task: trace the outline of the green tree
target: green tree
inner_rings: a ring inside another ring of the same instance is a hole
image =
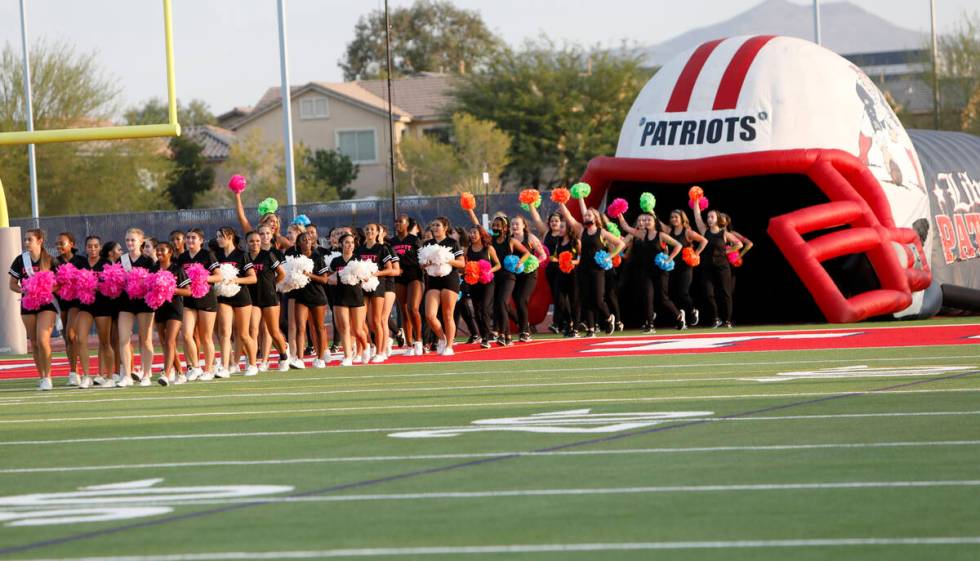
[[[976,13],[963,12],[952,32],[938,37],[937,45],[938,53],[938,68],[929,68],[928,77],[931,85],[937,71],[940,88],[940,130],[980,130],[980,123],[976,122],[976,109],[970,107],[971,101],[980,89],[980,16]],[[926,126],[931,128],[935,125],[931,119]]]
[[[503,43],[489,31],[478,12],[459,9],[446,0],[417,0],[409,7],[395,7],[390,13],[392,30],[391,35],[392,68],[394,77],[422,72],[466,73],[482,67]],[[375,10],[361,17],[355,27],[355,39],[348,44],[344,58],[339,64],[344,73],[345,81],[381,78],[386,75],[385,20],[384,10]]]
[[[36,149],[40,210],[43,215],[56,215],[163,209],[171,207],[165,193],[167,175],[172,164],[168,161],[166,141],[159,139],[101,142],[40,144]],[[111,125],[113,116],[118,112],[116,82],[102,70],[95,54],[79,52],[69,43],[42,41],[32,45],[31,55],[32,96],[35,129],[73,128]],[[0,53],[0,131],[21,131],[26,129],[20,51],[7,44]],[[26,146],[0,147],[0,168],[12,217],[30,215],[29,180]]]
[[[651,75],[650,71],[642,68],[640,56],[625,48],[615,52],[596,48],[586,49],[576,46],[556,47],[550,40],[526,43],[520,50],[505,49],[491,61],[485,72],[468,75],[459,81],[454,93],[457,109],[494,123],[511,137],[509,177],[523,184],[550,186],[571,182],[580,177],[591,157],[614,154],[623,121],[634,99]]]
[[[451,143],[446,143],[431,135],[409,136],[403,139],[399,146],[399,166],[396,173],[399,193],[422,195],[433,195],[464,191],[483,192],[482,174],[485,170],[493,177],[499,177],[507,165],[511,138],[492,123],[479,120],[468,114],[458,113],[453,115],[450,133]],[[494,182],[495,189],[500,182]]]
[[[337,151],[320,149],[316,150],[307,149],[303,155],[304,166],[308,176],[303,178],[304,189],[302,193],[298,193],[298,198],[305,202],[317,202],[340,199],[344,200],[353,198],[356,194],[356,190],[348,186],[358,177],[360,167],[347,156]]]
[[[171,138],[170,149],[175,166],[170,172],[166,189],[166,193],[174,207],[180,209],[192,208],[196,196],[209,190],[214,185],[215,171],[205,163],[202,153],[203,149],[196,141],[184,136]]]
[[[123,116],[128,125],[160,124],[169,122],[169,109],[167,103],[158,98],[151,98],[139,106],[132,107],[126,110]],[[211,111],[207,103],[202,100],[194,99],[185,107],[180,100],[177,101],[178,121],[183,127],[202,125],[213,125],[218,121]]]

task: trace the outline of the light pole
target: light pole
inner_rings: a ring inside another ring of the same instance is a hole
[[[283,113],[284,142],[287,197],[287,204],[293,208],[296,203],[294,161],[291,110],[291,91],[289,80],[285,12],[286,0],[277,0],[280,56],[281,80],[281,101]],[[296,212],[294,207],[291,212]]]
[[[25,102],[25,116],[27,132],[34,131],[32,101],[31,78],[27,32],[25,0],[20,0],[20,19],[22,40],[23,62],[23,71]],[[30,186],[31,209],[35,227],[39,227],[39,208],[35,152],[35,146],[32,142],[28,147],[28,155]]]

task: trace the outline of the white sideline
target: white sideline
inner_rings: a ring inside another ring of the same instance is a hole
[[[980,536],[952,536],[954,537],[855,538],[760,540],[703,541],[645,542],[495,545],[404,547],[253,552],[221,552],[99,557],[75,557],[52,559],[19,559],[10,561],[215,561],[330,558],[359,557],[488,554],[621,551],[762,548],[848,547],[867,546],[973,545],[980,544]]]
[[[175,468],[305,464],[406,461],[462,459],[476,459],[513,456],[528,457],[588,456],[732,452],[751,452],[798,450],[861,449],[946,446],[980,446],[980,440],[957,440],[953,441],[909,441],[862,443],[844,443],[698,447],[618,449],[608,450],[570,450],[543,452],[504,451],[500,452],[373,456],[324,457],[259,460],[230,460],[104,465],[58,467],[0,468],[0,474],[51,473],[64,472]]]
[[[433,426],[429,427],[402,427],[343,429],[328,429],[297,431],[276,431],[203,433],[197,434],[177,434],[75,438],[71,439],[7,441],[0,441],[0,446],[69,444],[138,441],[173,440],[216,438],[237,438],[293,436],[308,436],[338,434],[384,432],[401,432],[419,430],[434,430],[455,428],[451,426]],[[910,412],[866,413],[774,416],[760,416],[698,419],[700,421],[770,421],[793,420],[810,420],[848,418],[948,416],[980,415],[980,410],[972,411],[932,411]]]
[[[163,418],[168,419],[194,417],[280,415],[298,413],[320,413],[362,411],[409,410],[424,409],[447,409],[535,405],[554,405],[600,403],[631,403],[710,400],[727,400],[769,398],[788,398],[811,397],[910,394],[935,393],[969,393],[980,392],[980,388],[955,388],[953,389],[931,389],[886,391],[866,390],[823,392],[782,393],[766,394],[743,394],[700,396],[680,396],[637,398],[606,398],[575,400],[554,400],[468,403],[427,404],[346,407],[237,411],[226,411],[146,415],[115,415],[99,417],[74,417],[11,419],[0,420],[0,424],[20,424],[53,422],[150,419]]]

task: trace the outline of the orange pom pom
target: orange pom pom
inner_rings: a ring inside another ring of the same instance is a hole
[[[560,253],[558,258],[559,260],[559,266],[560,270],[564,273],[569,273],[573,270],[575,265],[573,264],[574,257],[571,251],[565,251]]]
[[[465,266],[464,279],[467,284],[474,285],[479,282],[481,271],[480,265],[478,261],[468,261]]]
[[[569,201],[571,197],[571,193],[568,189],[563,187],[555,188],[551,193],[551,200],[556,203],[561,204],[565,204]]]
[[[692,186],[689,190],[689,199],[695,201],[696,201],[703,197],[704,193],[702,188],[698,186]]]
[[[682,250],[682,258],[685,263],[690,267],[697,267],[700,263],[700,257],[694,249],[690,247],[687,247]]]
[[[463,210],[472,210],[476,208],[476,200],[473,194],[468,192],[461,193],[460,201],[460,205]]]
[[[535,189],[526,189],[521,191],[519,195],[519,201],[524,204],[531,206],[534,206],[540,199],[540,192]]]
[[[622,259],[620,255],[618,254],[612,258],[612,261],[613,267],[618,267],[622,264]]]

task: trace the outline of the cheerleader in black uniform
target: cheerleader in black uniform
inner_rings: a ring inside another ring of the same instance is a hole
[[[425,311],[427,321],[437,339],[437,353],[443,356],[454,356],[453,346],[456,330],[454,315],[459,289],[459,276],[457,269],[464,267],[463,252],[456,241],[448,236],[451,229],[450,221],[444,217],[437,217],[429,226],[433,237],[423,245],[439,245],[449,248],[454,258],[448,262],[452,269],[447,276],[435,277],[426,273]],[[438,315],[441,306],[442,322]],[[420,263],[424,267],[428,264]]]
[[[21,317],[29,339],[34,363],[40,377],[39,390],[48,391],[53,389],[51,378],[51,351],[50,338],[57,319],[57,313],[53,303],[43,306],[37,310],[27,310],[21,304]],[[54,261],[44,248],[45,235],[43,231],[38,229],[30,229],[25,232],[24,243],[24,253],[13,260],[9,272],[10,277],[9,286],[10,290],[16,293],[22,293],[21,282],[36,272],[53,270]]]
[[[394,235],[389,242],[399,259],[400,275],[394,278],[395,284],[395,291],[406,342],[409,347],[406,356],[423,355],[422,328],[420,309],[423,291],[423,272],[418,263],[417,252],[420,246],[420,240],[412,231],[416,226],[415,221],[406,215],[401,215],[396,222]]]
[[[213,288],[202,298],[184,297],[183,330],[185,356],[188,366],[187,381],[202,379],[206,381],[214,378],[213,368],[215,351],[213,340],[213,334],[218,305],[215,292]],[[219,282],[221,277],[218,271],[219,264],[210,251],[203,246],[206,240],[203,232],[199,227],[188,231],[185,237],[186,251],[179,256],[177,262],[185,272],[195,263],[203,266],[209,273],[208,282],[212,284]],[[206,373],[199,367],[199,350],[195,338],[195,333],[204,355]]]
[[[516,282],[516,275],[502,266],[495,272],[494,285],[494,320],[497,336],[497,343],[501,346],[508,346],[512,344],[510,333],[509,303],[514,291]],[[494,218],[491,224],[493,236],[491,242],[500,263],[503,264],[507,256],[514,255],[519,255],[519,262],[522,266],[530,256],[528,249],[520,242],[512,237],[510,233],[510,223],[506,215],[499,213]],[[480,225],[474,212],[470,209],[469,214],[474,225]]]
[[[284,258],[271,244],[273,234],[270,226],[260,226],[258,231],[247,233],[246,240],[250,259],[256,272],[257,282],[248,286],[252,303],[250,329],[252,336],[257,342],[261,339],[262,343],[261,353],[264,358],[265,369],[267,370],[271,348],[274,343],[279,353],[279,364],[278,368],[280,372],[288,371],[291,357],[289,347],[279,328],[280,303],[276,285],[284,279],[285,275],[282,265]]]
[[[262,215],[259,219],[258,226],[269,226],[273,234],[274,244],[279,251],[284,251],[294,245],[294,239],[290,239],[281,234],[281,222],[277,214],[273,212]],[[248,232],[258,230],[252,226],[247,216],[241,196],[241,192],[235,192],[236,212],[241,228],[243,232]]]
[[[295,308],[294,291],[285,293],[287,326],[286,336],[290,348],[293,352],[292,359],[290,363],[292,367],[299,369],[304,368],[304,348],[297,348],[297,338],[295,316],[296,315]],[[306,234],[306,227],[295,223],[289,225],[287,229],[287,239],[289,246],[283,252],[285,257],[298,255],[298,248],[296,245],[298,238]]]
[[[531,342],[528,305],[537,283],[538,269],[531,272],[526,272],[515,275],[515,284],[513,292],[513,297],[516,313],[512,318],[517,326],[519,333],[519,341],[524,342]],[[527,223],[522,216],[515,216],[509,224],[511,238],[520,243],[542,264],[546,264],[546,258],[543,247],[539,239],[528,231]]]
[[[618,218],[620,225],[630,236],[630,257],[634,275],[638,278],[643,296],[644,326],[644,333],[650,334],[655,333],[654,320],[656,303],[675,318],[677,330],[686,329],[686,313],[678,309],[669,297],[669,274],[657,265],[655,259],[662,249],[670,249],[669,258],[672,262],[681,250],[681,244],[667,234],[660,231],[655,214],[643,212],[638,216],[636,228],[630,227],[622,213]]]
[[[168,271],[175,277],[176,287],[173,298],[170,302],[164,302],[154,313],[154,321],[156,325],[158,337],[163,348],[163,369],[157,381],[161,386],[168,386],[172,384],[182,384],[186,382],[186,375],[174,367],[180,362],[177,358],[177,339],[180,331],[183,314],[183,298],[191,296],[190,282],[183,270],[175,261],[173,247],[168,241],[155,244],[156,262],[153,268],[153,272]]]
[[[487,284],[479,283],[470,285],[470,295],[474,308],[474,314],[481,339],[481,347],[486,349],[491,347],[492,332],[490,327],[491,321],[491,313],[493,306],[494,284],[493,281]],[[470,244],[466,252],[465,262],[486,260],[490,262],[492,272],[496,273],[502,266],[492,245],[490,235],[480,226],[471,226],[467,232]]]
[[[77,386],[81,383],[78,374],[79,370],[77,366],[79,362],[77,320],[78,312],[80,304],[78,300],[67,300],[57,297],[61,314],[63,332],[69,364],[68,386]],[[77,253],[74,235],[68,232],[62,232],[57,237],[56,246],[58,253],[55,263],[55,270],[66,264],[70,264],[79,269],[84,268],[85,258]],[[81,371],[87,374],[88,369],[87,363]]]
[[[596,314],[605,321],[607,334],[612,334],[616,328],[616,317],[609,312],[605,297],[605,272],[595,259],[597,252],[603,249],[609,253],[610,258],[614,257],[622,251],[625,245],[622,239],[618,238],[606,230],[603,216],[597,209],[587,208],[583,199],[578,199],[583,222],[578,223],[564,204],[559,204],[559,210],[572,230],[581,239],[581,261],[578,267],[576,280],[579,286],[581,302],[585,312],[583,316],[589,336],[595,336]]]
[[[303,288],[291,291],[295,311],[294,322],[296,330],[297,344],[296,349],[304,349],[306,344],[306,326],[310,319],[317,334],[314,341],[316,357],[313,363],[313,368],[323,368],[327,365],[325,359],[328,355],[326,331],[324,320],[326,312],[327,299],[324,287],[327,283],[328,266],[324,261],[323,253],[314,250],[315,241],[309,233],[296,237],[296,246],[297,254],[310,258],[313,262],[313,273],[307,273],[311,281]],[[298,360],[302,365],[301,355]]]
[[[694,205],[694,217],[698,229],[707,240],[708,259],[702,262],[703,280],[708,310],[713,320],[713,327],[732,327],[732,282],[731,265],[726,255],[729,247],[739,251],[742,247],[742,242],[725,230],[719,222],[719,214],[715,209],[707,212],[707,225],[703,219],[698,205]]]
[[[118,316],[124,294],[116,298],[108,298],[97,291],[93,312],[98,332],[102,333],[103,329],[107,330],[108,334],[106,339],[109,343],[108,353],[104,353],[100,347],[100,355],[107,357],[108,361],[104,366],[100,364],[100,371],[105,373],[93,378],[93,385],[105,388],[113,388],[118,377],[116,370],[118,363]],[[99,263],[92,269],[98,272],[102,271],[105,267],[119,262],[123,252],[121,247],[116,241],[109,241],[101,246]],[[100,345],[104,344],[103,339],[100,335]]]
[[[333,313],[340,332],[344,356],[340,366],[353,366],[355,351],[355,340],[358,347],[365,350],[369,344],[365,321],[366,313],[363,290],[360,284],[350,285],[343,283],[340,279],[340,275],[348,263],[356,259],[355,254],[356,241],[352,233],[345,233],[340,236],[339,241],[341,251],[339,256],[334,257],[329,265],[329,272],[328,283],[333,289]]]
[[[238,275],[232,282],[242,287],[233,297],[218,296],[218,306],[217,321],[221,346],[221,367],[214,373],[217,378],[226,378],[230,376],[232,359],[237,365],[238,357],[232,344],[232,335],[240,342],[245,353],[247,362],[245,376],[254,376],[259,372],[256,363],[256,343],[249,330],[252,303],[247,286],[257,283],[256,275],[251,261],[242,250],[238,248],[238,238],[234,228],[223,227],[218,230],[216,238],[219,248],[217,258],[219,265],[228,264],[234,265],[238,271]]]
[[[96,322],[96,309],[100,295],[96,292],[96,299],[92,304],[88,305],[80,303],[76,318],[76,333],[84,335],[78,338],[78,353],[83,375],[79,383],[79,388],[88,389],[93,383],[93,379],[90,374],[90,355],[87,336]],[[102,317],[103,321],[97,324],[97,330],[99,342],[97,376],[104,374],[111,376],[111,366],[114,362],[114,353],[111,339],[112,317]],[[101,261],[100,253],[102,248],[101,239],[97,236],[89,236],[85,241],[85,255],[79,265],[80,269],[100,271],[103,265]]]
[[[542,239],[542,244],[548,251],[548,262],[545,268],[545,276],[551,292],[554,307],[552,325],[548,328],[555,334],[564,333],[567,337],[572,334],[574,326],[572,314],[572,306],[574,286],[572,275],[561,272],[559,264],[559,255],[565,251],[570,251],[578,259],[578,244],[576,240],[559,212],[555,212],[549,216],[547,225],[542,219],[535,206],[530,206],[529,210],[532,224]]]
[[[154,351],[152,340],[153,312],[142,298],[130,298],[125,292],[120,298],[120,309],[117,327],[120,371],[116,383],[117,387],[127,387],[138,381],[141,386],[150,386]],[[143,231],[137,228],[131,228],[126,231],[125,242],[128,251],[121,256],[120,261],[127,272],[137,268],[142,268],[149,272],[154,263],[142,254],[142,247],[144,239]],[[140,350],[140,366],[141,372],[137,373],[132,367],[133,363],[131,340],[134,326],[136,326]]]
[[[370,223],[365,226],[365,243],[355,250],[355,255],[358,260],[374,262],[378,268],[379,286],[372,292],[365,292],[367,323],[375,338],[373,355],[369,360],[373,363],[383,363],[387,358],[389,334],[388,317],[395,299],[393,279],[399,274],[398,257],[384,241],[383,231],[379,224]]]
[[[675,269],[669,273],[669,291],[671,299],[685,314],[688,325],[693,326],[697,325],[699,321],[699,312],[695,307],[690,292],[693,276],[693,269],[682,259],[675,259]],[[693,250],[699,257],[707,245],[707,240],[701,235],[691,228],[686,213],[678,208],[670,212],[669,225],[661,225],[661,229],[670,235],[681,244],[682,252],[686,248],[693,248],[694,244],[698,244],[697,248]]]

